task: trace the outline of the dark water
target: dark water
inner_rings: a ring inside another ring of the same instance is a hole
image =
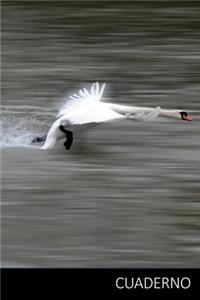
[[[177,108],[191,112],[200,110],[200,38],[200,6],[198,2],[185,3],[177,2],[162,3],[113,1],[33,2],[8,1],[2,3],[2,69],[2,131],[1,142],[2,164],[2,260],[3,266],[94,267],[187,266],[200,266],[200,123],[196,121],[188,123],[177,120],[158,119],[151,123],[124,121],[100,125],[76,136],[73,147],[69,153],[60,145],[50,151],[44,151],[30,145],[31,138],[38,134],[45,134],[55,119],[56,112],[64,102],[64,98],[72,92],[95,81],[106,82],[105,101],[166,108]]]

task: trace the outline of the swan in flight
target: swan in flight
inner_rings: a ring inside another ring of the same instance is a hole
[[[40,137],[35,137],[32,141],[33,143],[45,141],[43,146],[40,148],[45,150],[53,147],[56,143],[58,139],[66,138],[64,145],[66,149],[70,149],[73,141],[73,132],[84,125],[88,125],[121,119],[126,119],[138,121],[140,120],[147,121],[154,120],[158,115],[162,116],[175,118],[190,121],[193,119],[185,112],[180,110],[168,109],[162,109],[159,107],[153,108],[133,106],[128,106],[110,103],[100,102],[105,88],[105,83],[100,86],[98,82],[94,82],[89,90],[85,88],[79,90],[79,94],[75,94],[69,98],[64,106],[60,110],[57,116],[57,120],[54,122],[46,136]]]

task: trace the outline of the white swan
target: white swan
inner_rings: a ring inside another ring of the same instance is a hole
[[[84,88],[79,91],[79,95],[75,94],[69,97],[68,101],[61,109],[57,115],[58,119],[54,122],[45,138],[35,138],[32,142],[39,142],[45,140],[44,145],[40,148],[45,150],[53,147],[58,139],[66,137],[67,139],[64,144],[67,150],[70,148],[73,140],[73,132],[75,128],[88,124],[100,123],[113,120],[121,119],[125,119],[149,121],[155,119],[158,115],[191,121],[191,117],[187,113],[180,110],[161,109],[160,107],[152,108],[133,106],[127,106],[110,103],[106,103],[100,102],[105,88],[105,83],[100,87],[99,82],[92,84],[90,91]]]

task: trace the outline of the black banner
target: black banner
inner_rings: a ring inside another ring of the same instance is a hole
[[[44,297],[50,296],[56,299],[66,299],[71,295],[74,297],[79,295],[83,297],[91,296],[95,297],[100,296],[112,296],[131,297],[133,300],[135,296],[162,296],[166,295],[171,296],[186,297],[195,296],[200,285],[200,269],[25,269],[8,269],[1,269],[2,299],[13,299],[13,296],[20,299],[23,297],[27,299],[31,296],[37,299]]]

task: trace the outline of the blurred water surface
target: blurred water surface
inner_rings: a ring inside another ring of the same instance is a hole
[[[198,2],[187,3],[175,2],[163,3],[114,1],[32,2],[8,1],[2,3],[2,129],[1,142],[2,164],[2,260],[3,266],[73,267],[200,266],[200,236],[199,232],[200,202],[200,124],[196,121],[189,123],[173,120],[158,119],[152,123],[124,121],[100,125],[76,136],[72,149],[67,153],[61,144],[51,151],[41,151],[29,143],[35,135],[45,134],[55,119],[56,112],[63,103],[66,96],[96,80],[107,83],[104,100],[117,103],[178,108],[188,111],[199,111],[200,73],[200,6]]]

